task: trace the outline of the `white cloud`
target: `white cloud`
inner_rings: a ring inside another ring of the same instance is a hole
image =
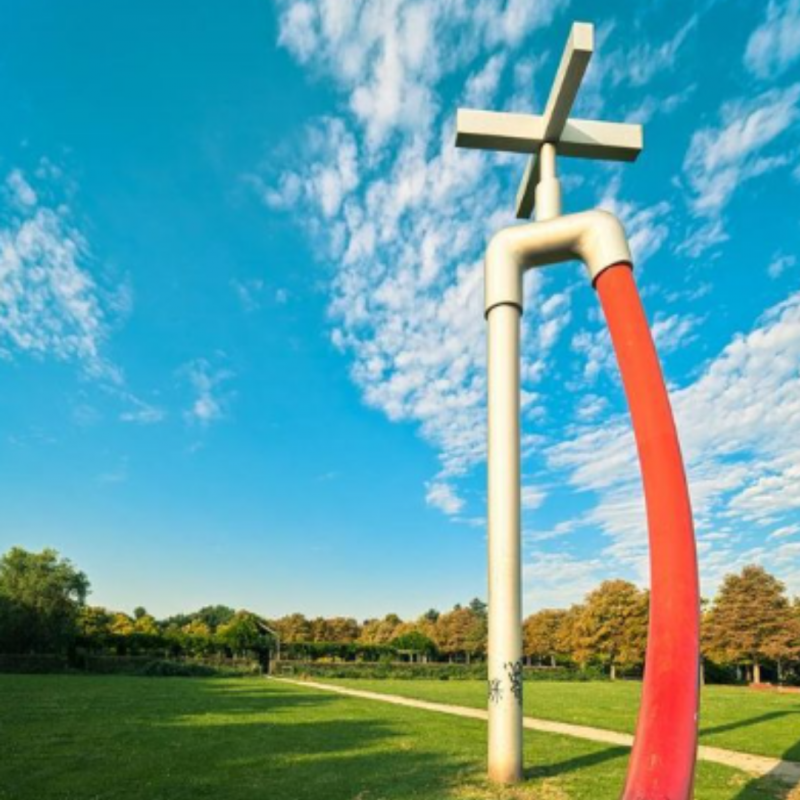
[[[781,276],[786,270],[794,267],[797,263],[797,259],[795,255],[791,254],[786,254],[776,253],[768,266],[767,270],[769,277],[775,279]]]
[[[683,165],[685,177],[688,183],[688,201],[695,218],[700,222],[680,248],[691,256],[696,256],[728,238],[724,225],[723,213],[735,192],[746,182],[790,162],[786,153],[762,154],[763,150],[793,126],[799,115],[800,84],[794,84],[785,88],[769,90],[753,98],[741,99],[725,103],[720,111],[720,126],[702,128],[693,135]]]
[[[602,208],[616,215],[622,221],[628,237],[632,255],[637,269],[641,268],[645,262],[656,254],[667,238],[669,231],[668,223],[671,206],[667,201],[661,201],[651,206],[641,207],[630,201],[619,200],[621,184],[619,174],[611,180],[596,206]]]
[[[573,352],[578,355],[583,364],[583,379],[592,385],[603,372],[612,372],[614,363],[614,356],[610,338],[606,327],[593,330],[581,330],[574,334],[571,341],[571,347]]]
[[[544,608],[562,608],[572,603],[579,601],[603,579],[605,564],[599,559],[579,559],[567,554],[535,550],[526,554],[523,569],[523,581],[524,587],[523,600],[526,614]]]
[[[144,425],[149,425],[158,423],[162,421],[166,418],[166,412],[161,408],[141,400],[129,393],[123,393],[123,398],[131,407],[121,413],[119,417],[121,421]]]
[[[455,514],[461,499],[441,492],[485,456],[485,324],[482,306],[482,256],[488,235],[510,216],[510,203],[503,203],[503,177],[489,154],[456,150],[453,146],[453,114],[439,119],[438,81],[469,67],[462,94],[472,104],[488,102],[498,87],[509,53],[492,51],[500,45],[515,45],[532,29],[546,24],[562,4],[490,0],[477,6],[465,0],[390,2],[372,5],[281,3],[281,41],[300,62],[333,78],[346,97],[348,113],[315,121],[309,126],[308,145],[299,166],[253,179],[269,207],[296,209],[320,252],[336,265],[331,282],[330,314],[333,344],[353,358],[352,375],[368,404],[381,410],[392,420],[413,420],[440,455],[441,469],[428,487],[429,501]],[[526,414],[537,398],[531,387],[541,374],[543,353],[553,345],[569,317],[569,299],[566,294],[542,309],[531,303],[522,324],[527,356],[524,366]],[[531,275],[526,285],[527,300],[534,300],[542,277]]]
[[[333,79],[348,96],[349,110],[364,130],[367,147],[372,150],[380,146],[394,131],[417,132],[427,130],[439,106],[435,89],[438,81],[456,67],[465,65],[486,49],[517,46],[532,30],[546,26],[566,4],[568,0],[485,0],[478,4],[463,0],[385,0],[379,3],[354,3],[323,0],[312,1],[278,0],[280,19],[279,43],[288,49],[300,63]]]
[[[186,411],[185,416],[188,421],[198,423],[204,426],[225,418],[229,402],[231,398],[231,393],[225,389],[225,384],[235,375],[227,369],[215,367],[205,358],[199,358],[185,364],[181,371],[193,389],[195,395],[190,408]]]
[[[22,206],[35,206],[38,201],[37,194],[19,169],[14,169],[9,174],[7,178],[7,186],[11,191],[13,199]]]
[[[699,317],[689,314],[676,314],[667,315],[660,313],[656,313],[651,330],[657,348],[660,353],[665,354],[676,350],[692,342],[697,339],[696,329],[702,321]]]
[[[649,84],[655,77],[663,75],[674,68],[679,52],[697,25],[699,15],[693,15],[670,38],[658,43],[649,42],[639,35],[632,46],[626,43],[624,50],[620,49],[609,55],[609,71],[614,84],[622,84],[634,87],[640,87]]]
[[[647,125],[657,114],[669,115],[687,103],[697,88],[697,84],[690,84],[677,92],[667,95],[648,95],[634,108],[626,114],[625,122]]]
[[[286,171],[282,174],[277,187],[265,186],[259,178],[253,178],[262,192],[265,203],[275,209],[297,207],[309,211],[318,211],[326,221],[339,214],[343,201],[358,185],[358,150],[355,139],[342,120],[327,117],[319,120],[308,129],[304,146],[304,158],[310,165],[301,172]]]
[[[507,60],[504,53],[498,53],[487,60],[483,68],[471,76],[467,81],[464,94],[464,105],[468,107],[481,108],[489,106],[497,90]]]
[[[775,539],[784,538],[800,534],[800,524],[791,524],[776,529],[770,534],[769,539]]]
[[[12,203],[13,211],[0,220],[0,357],[11,358],[18,352],[80,363],[87,373],[117,383],[121,380],[119,373],[101,354],[108,330],[101,292],[88,268],[91,258],[86,240],[70,220],[69,209],[63,204],[53,208],[39,204],[37,195],[20,170],[12,170],[6,181],[6,193]]]
[[[521,505],[523,510],[534,510],[540,507],[546,497],[546,492],[539,487],[531,485],[523,485],[521,488]]]
[[[602,23],[597,27],[595,44],[596,56],[590,63],[578,99],[576,116],[602,119],[609,99],[614,96],[614,90],[624,89],[624,104],[639,96],[638,105],[625,116],[631,121],[645,122],[656,113],[669,113],[682,104],[693,91],[693,85],[669,96],[662,91],[655,95],[641,96],[641,91],[660,78],[664,78],[674,71],[679,62],[679,54],[698,23],[699,15],[694,15],[668,38],[661,40],[649,40],[640,31],[635,35],[620,32],[616,21]]]
[[[459,513],[464,506],[464,500],[457,495],[452,485],[448,483],[437,481],[433,481],[426,484],[426,502],[431,506],[438,509],[451,516]]]
[[[260,309],[263,299],[263,294],[265,286],[264,281],[260,279],[251,279],[243,280],[231,279],[231,286],[235,293],[245,312],[252,313]]]
[[[800,0],[788,0],[781,2],[769,0],[764,20],[760,26],[753,32],[747,44],[744,60],[746,67],[758,77],[764,79],[779,76],[800,56]]]

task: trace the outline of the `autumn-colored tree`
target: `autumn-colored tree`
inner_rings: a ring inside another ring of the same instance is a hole
[[[714,661],[739,665],[752,670],[753,683],[761,683],[761,666],[768,661],[777,661],[790,655],[793,649],[791,632],[792,628],[792,611],[782,582],[757,565],[748,565],[738,574],[730,574],[725,577],[711,608],[704,617],[702,633],[703,653]]]
[[[439,650],[450,657],[463,654],[468,662],[475,656],[485,652],[487,635],[487,621],[485,615],[477,614],[470,608],[456,607],[451,611],[440,615],[435,625],[434,634],[434,640]]]
[[[320,617],[310,621],[310,633],[312,641],[319,642],[342,643],[346,644],[354,642],[359,637],[360,629],[356,620],[352,618],[336,617],[325,619]]]
[[[348,644],[357,640],[360,633],[360,629],[356,620],[352,618],[342,617],[333,617],[328,620],[329,641]]]
[[[287,643],[299,643],[311,641],[311,625],[304,615],[299,613],[295,613],[274,621],[271,626],[278,632],[282,642]]]
[[[528,617],[523,624],[523,654],[529,659],[534,659],[541,663],[546,659],[550,661],[551,666],[555,666],[557,656],[571,652],[571,647],[563,650],[560,646],[559,631],[567,612],[560,609],[545,609]]]
[[[361,629],[358,641],[364,644],[387,644],[396,636],[396,632],[403,622],[397,614],[389,613],[381,620],[374,619],[365,621]]]
[[[611,679],[615,680],[617,667],[643,663],[646,648],[649,596],[630,582],[623,580],[610,580],[604,582],[588,595],[577,624],[577,651],[584,660],[587,654],[609,667]]]
[[[574,604],[563,613],[554,635],[554,642],[557,653],[567,655],[576,663],[585,666],[591,655],[582,650],[578,636],[579,623],[584,611],[582,604]]]

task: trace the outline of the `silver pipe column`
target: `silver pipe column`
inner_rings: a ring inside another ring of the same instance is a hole
[[[504,784],[522,780],[522,625],[521,598],[520,330],[523,301],[522,275],[526,269],[576,259],[585,263],[591,282],[607,267],[632,261],[625,233],[618,219],[608,212],[595,210],[502,229],[492,238],[485,256],[485,305],[488,328],[487,372],[488,376],[488,470],[489,628],[488,647],[489,731],[488,766],[490,779]],[[551,212],[558,209],[558,196],[548,196],[542,206]],[[557,180],[554,170],[546,169],[552,195],[557,195]]]
[[[572,119],[569,115],[594,48],[594,28],[590,23],[573,24],[543,115],[458,109],[456,147],[531,154],[517,195],[516,216],[526,220],[536,207],[537,223],[506,228],[494,236],[487,249],[485,265],[485,306],[488,325],[488,526],[489,548],[489,776],[498,782],[510,783],[522,779],[521,557],[520,508],[519,332],[522,309],[522,274],[525,269],[576,259],[584,261],[592,281],[607,267],[631,261],[624,229],[613,215],[597,210],[561,217],[561,191],[556,168],[556,155],[634,162],[643,148],[642,130],[640,125]]]
[[[520,307],[510,302],[491,307],[487,313],[488,331],[488,537],[489,541],[488,664],[489,696],[488,741],[488,769],[490,779],[504,784],[522,780],[522,643],[521,588],[520,487]]]

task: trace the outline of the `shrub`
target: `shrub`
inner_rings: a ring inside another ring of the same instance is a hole
[[[315,678],[394,679],[487,680],[487,667],[485,663],[468,664],[422,663],[382,663],[352,662],[334,663],[281,661],[274,664],[275,675]],[[545,667],[524,668],[523,673],[525,681],[545,680],[574,681],[608,680],[600,667],[590,667],[584,670],[562,667],[551,668]]]

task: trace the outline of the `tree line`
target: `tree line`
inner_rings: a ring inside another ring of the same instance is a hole
[[[86,604],[90,586],[87,576],[52,549],[33,553],[14,547],[0,559],[0,653],[71,653],[80,648],[85,652],[124,655],[155,653],[165,656],[248,656],[264,659],[279,652],[283,659],[450,661],[467,662],[485,659],[487,632],[487,605],[478,598],[443,613],[432,608],[415,620],[404,620],[395,614],[361,621],[348,617],[307,617],[296,612],[273,620],[248,610],[216,605],[158,620],[141,607],[129,614]],[[702,653],[707,668],[732,672],[738,679],[759,682],[766,676],[774,680],[800,682],[800,599],[790,600],[782,583],[761,567],[753,565],[725,578],[715,598],[702,609]],[[650,594],[625,580],[608,580],[587,595],[584,602],[565,609],[544,609],[524,620],[523,651],[530,665],[579,667],[603,666],[614,679],[620,670],[636,673],[644,666]]]

